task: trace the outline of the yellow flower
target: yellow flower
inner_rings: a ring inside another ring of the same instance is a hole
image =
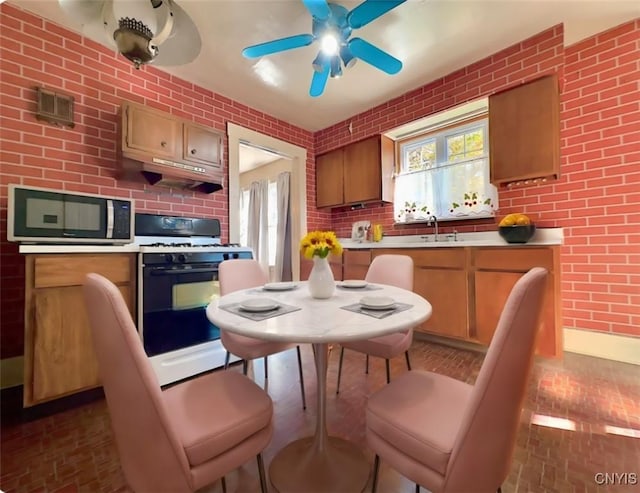
[[[306,234],[300,243],[300,251],[305,257],[310,259],[317,256],[325,259],[330,252],[338,256],[342,251],[342,247],[333,231],[313,231]]]

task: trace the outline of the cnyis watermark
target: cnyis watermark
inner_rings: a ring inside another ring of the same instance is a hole
[[[594,476],[594,480],[596,484],[601,485],[638,485],[638,474],[635,472],[597,472]]]

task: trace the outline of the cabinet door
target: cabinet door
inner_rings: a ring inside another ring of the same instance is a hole
[[[344,203],[350,204],[377,200],[381,200],[381,184],[382,176],[381,172],[380,139],[378,135],[349,145],[344,148]]]
[[[196,125],[184,124],[184,135],[183,158],[188,161],[211,166],[220,167],[222,162],[222,137],[220,133]]]
[[[316,206],[319,208],[342,205],[344,203],[343,186],[343,149],[338,149],[328,153],[318,156],[316,160]]]
[[[468,335],[468,327],[467,308],[468,304],[467,285],[467,275],[465,270],[451,270],[417,267],[414,272],[414,291],[426,299],[432,306],[432,316],[420,326],[418,330],[440,335],[466,339]]]
[[[128,103],[124,107],[124,116],[126,123],[126,132],[123,136],[123,144],[124,150],[129,150],[149,153],[159,157],[176,158],[180,157],[182,137],[181,133],[182,123],[168,115],[143,106]]]
[[[490,174],[492,183],[498,185],[516,181],[550,177],[558,178],[560,171],[560,128],[559,119],[560,103],[557,75],[544,77],[489,97]]]
[[[371,262],[371,250],[345,250],[343,253],[343,276],[345,280],[360,279],[365,279],[367,273]]]

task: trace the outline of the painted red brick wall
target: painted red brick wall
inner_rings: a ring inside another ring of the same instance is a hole
[[[152,67],[135,70],[130,63],[105,47],[4,2],[0,7],[0,162],[2,167],[0,182],[0,251],[1,273],[0,307],[2,312],[0,336],[1,358],[22,355],[23,347],[24,264],[16,245],[6,242],[7,184],[12,183],[133,198],[138,212],[162,213],[220,218],[224,242],[228,235],[228,199],[226,189],[209,195],[175,189],[152,187],[141,182],[116,180],[117,160],[116,144],[119,106],[123,100],[141,102],[186,119],[199,122],[226,133],[226,123],[231,122],[308,149],[307,172],[309,177],[308,192],[309,228],[329,225],[329,214],[315,209],[313,133],[271,117],[237,102],[164,73]],[[35,119],[36,85],[61,91],[75,96],[76,126],[72,129],[55,127]]]
[[[564,227],[565,243],[561,250],[563,318],[564,327],[640,336],[640,56],[640,20],[636,20],[563,49],[563,29],[558,26],[430,84],[317,133],[316,148],[318,154],[448,108],[492,93],[552,71],[559,72],[561,83],[561,178],[546,184],[500,192],[499,216],[514,212],[523,212],[531,216],[539,227]],[[339,210],[332,213],[332,226],[340,236],[349,236],[352,221],[369,219],[384,225],[387,234],[418,234],[432,231],[424,226],[393,226],[393,209],[391,205],[377,205],[358,210]],[[443,230],[473,231],[496,230],[496,220],[447,223]],[[353,136],[348,131],[349,121],[354,128]]]

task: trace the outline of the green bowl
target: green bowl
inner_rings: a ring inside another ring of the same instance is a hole
[[[534,223],[529,225],[499,226],[499,235],[508,243],[518,243],[522,244],[528,242],[534,234],[536,229]]]

